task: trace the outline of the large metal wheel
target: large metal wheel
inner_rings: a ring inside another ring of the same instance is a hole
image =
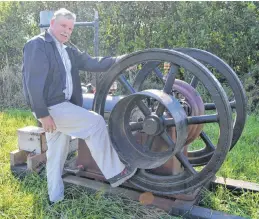
[[[229,100],[232,110],[236,110],[236,114],[233,118],[233,136],[231,145],[230,150],[235,146],[241,135],[245,125],[247,112],[247,100],[244,89],[241,82],[234,71],[232,70],[230,66],[221,59],[213,54],[203,50],[192,48],[177,48],[173,50],[179,51],[188,55],[205,64],[207,64],[216,69],[224,78],[227,82],[234,96],[233,100]],[[135,79],[133,86],[136,91],[141,91],[143,83],[147,77],[152,71],[155,72],[158,78],[162,79],[163,75],[157,68],[158,63],[154,62],[152,63],[150,62],[138,73]],[[201,149],[193,151],[188,151],[188,158],[193,166],[198,166],[206,164],[210,159],[212,155],[211,151],[205,147]],[[192,87],[196,88],[199,82],[197,77],[193,76],[190,83]],[[215,103],[205,103],[205,110],[215,110]],[[200,135],[205,142],[209,140],[202,131]],[[211,147],[215,148],[215,144]]]
[[[231,115],[231,110],[229,102],[223,88],[213,74],[199,62],[191,57],[180,52],[160,49],[152,49],[133,53],[123,58],[106,73],[100,84],[101,89],[98,89],[95,96],[93,107],[94,111],[102,115],[104,114],[105,103],[108,92],[115,80],[118,80],[127,91],[132,95],[136,97],[139,95],[123,74],[128,67],[141,63],[158,62],[170,62],[172,67],[169,72],[169,76],[166,81],[163,91],[167,95],[171,95],[171,90],[175,80],[176,74],[180,66],[193,73],[198,79],[207,89],[215,105],[216,114],[206,115],[202,115],[194,117],[187,117],[187,125],[214,122],[218,124],[220,132],[217,145],[213,152],[209,161],[200,171],[195,170],[184,154],[182,150],[170,150],[171,156],[175,155],[184,168],[183,172],[175,176],[162,176],[154,174],[148,170],[142,169],[133,177],[129,180],[132,184],[146,191],[150,191],[157,194],[173,194],[189,192],[201,186],[214,176],[222,164],[229,150],[233,134],[233,127]],[[164,118],[165,109],[171,107],[160,102],[155,109],[157,116],[165,121],[162,123],[168,128],[175,126],[176,124],[173,118]],[[128,120],[125,120],[124,127],[130,127],[131,132],[143,130],[143,121],[127,124]],[[138,106],[140,110],[145,116],[154,112],[142,101]],[[113,130],[114,126],[118,125],[118,118],[114,119],[111,115],[109,126],[109,130]],[[111,137],[114,147],[118,149],[123,142],[119,142]],[[119,134],[125,138],[125,132]],[[122,161],[128,158],[121,157]],[[130,107],[130,104],[124,107]],[[121,99],[117,104],[120,104]],[[117,152],[121,155],[120,151]]]

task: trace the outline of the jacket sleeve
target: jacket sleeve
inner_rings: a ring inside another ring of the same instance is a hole
[[[23,51],[23,75],[24,73],[26,87],[32,111],[35,112],[37,118],[47,117],[49,113],[44,96],[44,91],[45,83],[48,73],[49,68],[49,64],[47,56],[44,49],[43,41],[39,40],[32,40],[25,44]]]
[[[108,70],[116,61],[116,57],[92,57],[86,52],[80,52],[80,51],[76,49],[74,51],[76,57],[77,57],[76,61],[77,60],[78,69],[80,70],[94,72],[104,72]]]

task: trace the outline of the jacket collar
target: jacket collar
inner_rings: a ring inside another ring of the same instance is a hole
[[[42,32],[43,37],[44,35],[45,41],[50,42],[54,41],[54,40],[50,34],[49,34],[47,30],[43,33]]]

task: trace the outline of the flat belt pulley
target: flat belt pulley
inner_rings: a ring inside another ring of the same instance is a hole
[[[156,136],[162,134],[166,127],[175,127],[177,123],[175,122],[176,114],[170,112],[175,107],[171,108],[161,100],[159,92],[152,96],[153,92],[143,93],[136,93],[136,90],[130,82],[128,77],[125,75],[128,67],[137,65],[139,69],[142,65],[141,71],[148,66],[144,65],[149,62],[158,63],[169,62],[171,66],[169,73],[162,92],[166,94],[165,97],[173,96],[171,91],[180,67],[186,69],[194,75],[204,86],[207,90],[215,106],[216,113],[196,116],[187,116],[187,125],[198,124],[212,122],[216,123],[219,127],[219,137],[209,161],[199,170],[194,169],[184,152],[180,149],[175,150],[174,144],[170,144],[166,152],[166,156],[175,156],[185,169],[181,174],[161,176],[150,172],[150,167],[156,166],[155,161],[149,163],[147,158],[146,168],[142,168],[129,180],[135,186],[146,191],[150,191],[156,194],[161,194],[165,195],[190,192],[204,184],[213,177],[222,164],[229,150],[233,135],[233,128],[230,104],[223,88],[214,75],[203,65],[198,61],[187,55],[180,52],[161,49],[151,49],[130,54],[124,57],[109,69],[102,79],[100,85],[101,89],[97,90],[94,101],[93,108],[97,113],[103,115],[107,96],[110,88],[116,79],[128,93],[129,97],[125,96],[125,102],[118,101],[123,112],[120,113],[120,118],[116,117],[114,113],[109,120],[109,128],[112,135],[117,134],[113,131],[119,129],[115,126],[123,127],[116,137],[111,136],[112,143],[114,144],[122,160],[127,160],[134,163],[134,157],[129,158],[137,149],[138,153],[143,153],[142,157],[150,156],[151,160],[158,155],[160,156],[162,153],[153,154],[148,150],[141,148],[136,144],[127,145],[128,153],[120,152],[125,149],[119,144],[123,144],[122,139],[131,139],[136,131],[144,132],[151,136]],[[144,115],[144,120],[131,122],[127,117],[133,106],[137,106]],[[145,102],[145,97],[156,99],[154,110],[147,107],[141,107],[142,103],[148,106]],[[138,101],[143,100],[141,104],[137,103],[133,103],[134,99]],[[166,160],[162,155],[159,163]],[[178,134],[176,138],[187,138]],[[136,160],[137,166],[141,164],[138,159]],[[126,142],[134,143],[134,141],[127,140]],[[171,97],[173,103],[176,99]],[[152,145],[151,141],[146,145]],[[132,103],[127,104],[127,100]],[[121,106],[125,103],[124,107]]]
[[[185,143],[187,136],[187,119],[186,114],[181,105],[177,100],[177,99],[169,95],[162,91],[156,90],[145,90],[145,91],[134,93],[120,100],[113,109],[109,118],[109,134],[114,147],[122,159],[132,166],[144,169],[149,169],[158,167],[165,163],[170,158],[177,153],[181,151],[182,147]],[[144,102],[148,98],[157,101],[164,107],[171,116],[169,117],[174,120],[177,136],[175,142],[172,138],[166,131],[167,127],[164,119],[162,113],[159,112],[159,108],[153,113]],[[159,136],[164,139],[168,146],[167,151],[152,151],[152,145],[154,138]],[[130,121],[132,110],[137,107],[144,115],[144,121],[141,123],[133,123]],[[144,145],[137,142],[136,136],[133,135],[132,130],[136,129],[136,128],[140,130],[148,136]]]

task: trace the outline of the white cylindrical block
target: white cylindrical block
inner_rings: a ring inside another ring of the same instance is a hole
[[[52,18],[54,13],[53,11],[49,11],[45,10],[47,11],[41,11],[40,14],[40,25],[48,25],[47,27],[40,28],[41,32],[45,31],[49,27],[51,18]]]

